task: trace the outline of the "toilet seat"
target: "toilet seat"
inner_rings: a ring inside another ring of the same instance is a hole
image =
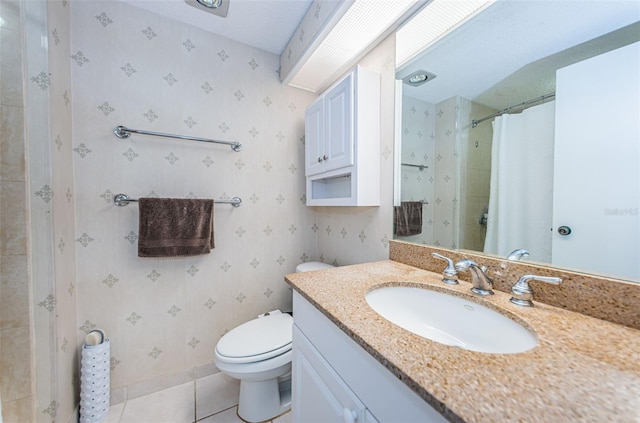
[[[235,328],[223,336],[216,345],[215,352],[216,358],[227,363],[251,363],[269,359],[283,354],[291,350],[293,318],[285,313],[257,318],[247,322]]]

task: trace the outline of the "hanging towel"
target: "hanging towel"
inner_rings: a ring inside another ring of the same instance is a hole
[[[401,206],[394,207],[394,231],[396,236],[406,236],[417,235],[422,232],[422,219],[423,201],[411,201],[409,202],[401,202]]]
[[[213,199],[143,198],[139,198],[139,224],[138,257],[175,257],[208,254],[214,247],[213,220]]]

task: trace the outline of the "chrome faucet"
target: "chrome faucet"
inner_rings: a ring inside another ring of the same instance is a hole
[[[517,283],[512,286],[511,290],[513,295],[510,300],[513,303],[522,306],[532,307],[534,305],[532,301],[533,299],[533,292],[529,285],[528,281],[539,281],[559,285],[562,281],[562,279],[557,277],[548,277],[532,275],[524,275],[519,279]]]
[[[469,271],[471,275],[471,281],[472,285],[471,291],[478,295],[484,296],[493,295],[492,286],[492,280],[485,274],[487,268],[483,266],[482,267],[472,260],[466,259],[455,264],[455,269],[458,271]]]
[[[434,252],[432,255],[432,257],[447,261],[447,267],[443,271],[443,275],[442,282],[452,285],[456,285],[459,283],[457,278],[458,274],[452,260],[444,256]]]
[[[524,257],[528,257],[530,254],[527,250],[523,249],[517,249],[513,251],[507,256],[507,260],[512,260],[517,261]]]

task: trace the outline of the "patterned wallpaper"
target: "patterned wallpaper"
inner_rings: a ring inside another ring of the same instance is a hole
[[[282,277],[300,262],[318,259],[314,213],[305,206],[304,163],[304,109],[316,96],[279,84],[277,56],[152,14],[121,2],[72,2],[71,72],[73,83],[73,143],[76,198],[76,227],[78,314],[79,341],[91,328],[103,328],[111,338],[112,389],[212,362],[214,346],[223,333],[263,312],[277,308],[290,309],[291,294]],[[138,206],[134,203],[122,208],[113,205],[112,196],[123,192],[134,198],[145,196],[227,199],[238,195],[244,202],[239,209],[223,203],[215,206],[215,248],[209,255],[176,259],[137,258]],[[127,141],[116,138],[111,131],[119,124],[132,128],[242,142],[244,149],[238,154],[226,146],[133,135]]]
[[[436,104],[436,131],[434,171],[434,181],[435,185],[433,201],[434,236],[433,245],[448,248],[457,248],[457,239],[458,217],[457,208],[459,195],[458,190],[458,172],[459,160],[458,133],[457,129],[459,116],[458,111],[457,96]]]
[[[434,176],[435,126],[435,105],[405,95],[402,99],[402,163],[429,166],[421,170],[415,167],[401,166],[401,201],[416,201],[421,200],[427,202],[423,207],[423,225],[421,234],[398,238],[403,241],[432,245],[433,238]]]
[[[63,1],[47,2],[48,20],[48,47],[51,78],[49,120],[49,144],[51,152],[52,186],[54,195],[52,199],[54,216],[53,239],[53,255],[55,266],[55,289],[56,307],[55,320],[56,348],[58,357],[56,365],[58,398],[60,409],[60,420],[67,421],[71,418],[79,391],[79,360],[76,354],[75,346],[77,331],[76,324],[78,316],[77,308],[76,247],[74,240],[78,236],[75,232],[74,187],[72,129],[70,39],[70,3]]]

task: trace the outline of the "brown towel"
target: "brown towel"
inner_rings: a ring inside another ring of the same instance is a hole
[[[397,207],[394,207],[394,233],[398,236],[408,236],[420,234],[422,231],[422,215],[423,205],[422,201],[412,201],[410,202],[401,202],[401,206]]]
[[[208,254],[214,246],[213,225],[213,200],[209,199],[143,198],[139,198],[139,224],[138,257],[175,257]]]

